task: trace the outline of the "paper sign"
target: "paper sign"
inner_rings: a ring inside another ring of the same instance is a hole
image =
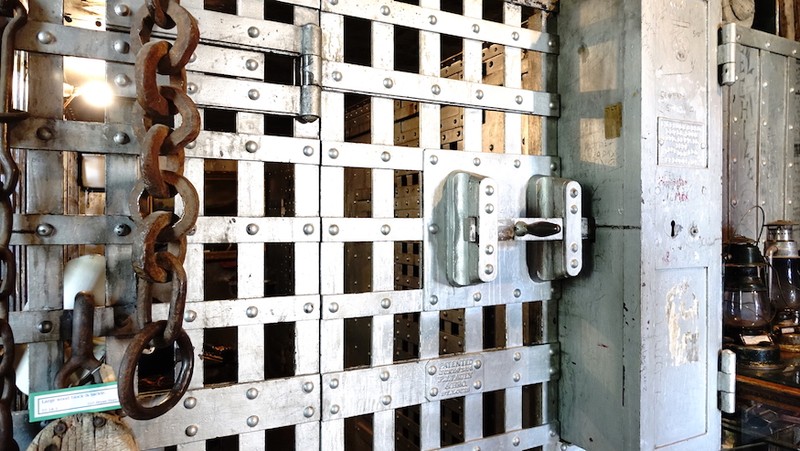
[[[99,412],[118,409],[120,408],[117,391],[117,382],[83,386],[43,392],[31,393],[29,400],[29,421],[34,422],[59,418],[73,414],[89,412]]]

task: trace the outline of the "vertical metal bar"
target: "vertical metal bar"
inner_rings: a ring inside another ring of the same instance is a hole
[[[321,447],[320,432],[321,426],[319,422],[312,422],[308,423],[303,423],[295,426],[295,450],[321,450],[327,448],[327,443],[325,448]],[[314,406],[315,410],[319,408],[319,406]]]
[[[541,155],[558,155],[558,121],[556,117],[544,117],[542,120],[541,150],[542,149]],[[543,91],[554,93],[558,92],[557,67],[558,69],[558,56],[554,54],[543,54],[541,67],[543,80]],[[542,31],[553,34],[557,33],[557,18],[556,14],[549,12],[542,12],[543,16],[543,22]]]
[[[521,115],[516,113],[504,113],[504,148],[502,152],[512,154],[520,154],[522,151],[522,130]],[[511,88],[522,88],[521,74],[522,70],[521,56],[522,54],[521,49],[508,46],[504,46],[504,86]],[[503,17],[505,25],[519,27],[521,22],[521,6],[507,2],[503,4],[504,12]]]
[[[483,437],[483,394],[479,393],[465,396],[464,401],[464,440],[469,441]],[[475,352],[479,352],[483,350],[483,330],[484,326],[483,307],[464,308],[465,336],[465,343],[464,348],[466,353]]]
[[[463,39],[463,69],[464,81],[482,83],[482,42],[474,39]],[[483,111],[478,109],[464,108],[463,119],[464,150],[478,152],[482,151],[482,133]],[[482,19],[482,0],[464,0],[463,5],[463,16]],[[476,33],[476,38],[479,33]]]
[[[325,421],[321,423],[321,436],[322,434],[321,442],[325,444],[323,449],[333,451],[345,451],[344,445],[345,441],[344,424],[344,420],[334,420],[330,421]]]

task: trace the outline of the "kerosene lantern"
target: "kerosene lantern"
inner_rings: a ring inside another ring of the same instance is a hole
[[[783,220],[767,224],[767,236],[764,247],[764,253],[767,263],[768,298],[775,307],[776,315],[773,322],[776,341],[784,351],[800,352],[800,287],[800,255],[798,251],[798,245],[793,236],[793,232],[798,224]]]
[[[767,296],[767,288],[764,282],[764,273],[767,265],[755,241],[743,237],[737,236],[723,246],[724,274],[723,309],[723,330],[726,340],[726,346],[736,351],[738,363],[766,369],[778,365],[780,357],[780,350],[772,341],[770,334],[774,310]]]

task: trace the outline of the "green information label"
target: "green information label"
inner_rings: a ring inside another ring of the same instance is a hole
[[[113,410],[120,408],[117,392],[117,382],[75,387],[43,392],[31,393],[29,400],[29,422],[55,419],[78,413],[99,412]]]

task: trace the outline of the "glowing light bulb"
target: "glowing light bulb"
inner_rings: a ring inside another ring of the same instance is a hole
[[[86,102],[95,107],[102,108],[109,106],[113,102],[114,94],[110,86],[105,82],[97,80],[93,80],[86,83],[79,88],[78,95],[83,96]]]

